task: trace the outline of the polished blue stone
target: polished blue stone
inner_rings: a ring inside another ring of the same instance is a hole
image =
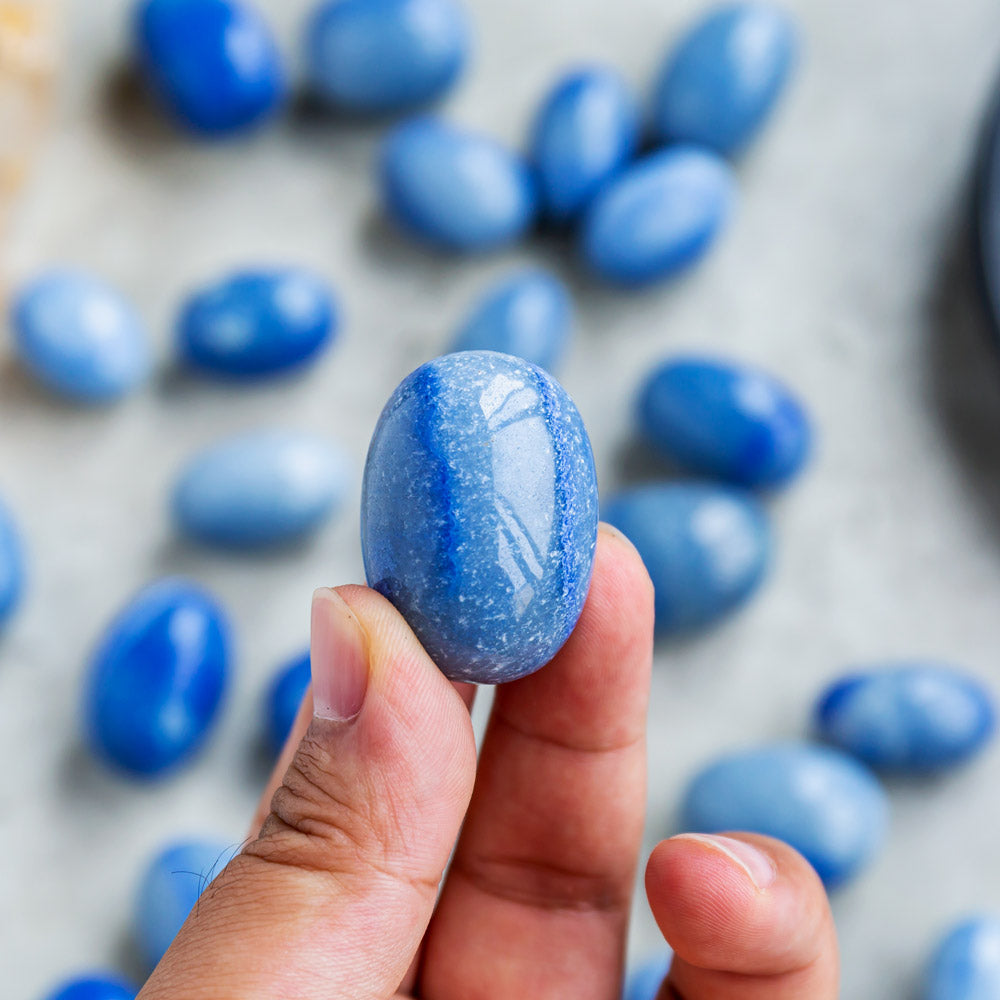
[[[660,636],[710,626],[745,602],[759,587],[769,567],[772,541],[768,515],[756,500],[741,491],[699,483],[663,483],[637,487],[621,493],[606,506],[603,518],[627,535],[638,550],[655,586],[656,631]]]
[[[151,368],[151,356],[146,329],[133,308],[119,293],[103,282],[85,273],[67,270],[51,270],[17,290],[10,309],[14,348],[21,364],[53,392],[76,401],[99,404],[119,398],[146,380]]]
[[[412,236],[440,248],[470,252],[490,250],[511,242],[523,234],[533,222],[537,207],[536,186],[525,161],[489,137],[462,130],[437,119],[422,118],[401,125],[392,131],[383,145],[380,164],[380,182],[383,202],[389,215]]]
[[[328,284],[316,274],[300,268],[246,270],[236,273],[197,291],[184,304],[178,320],[177,331],[180,353],[187,362],[205,371],[226,376],[255,377],[281,372],[297,367],[314,358],[330,341],[336,330],[338,319],[336,303]]]
[[[655,131],[663,141],[696,143],[726,155],[737,154],[752,140],[771,113],[797,60],[798,36],[791,16],[781,8],[760,2],[737,2],[715,6],[691,28],[669,55],[654,89],[652,116]]]
[[[683,799],[681,822],[683,830],[702,832],[746,831],[774,837],[791,845],[809,861],[829,889],[846,882],[872,860],[885,839],[888,822],[888,806],[885,794],[873,775],[851,757],[835,749],[804,743],[785,743],[737,752],[720,758],[696,775],[688,786]]]
[[[221,135],[245,130],[269,117],[283,102],[287,88],[281,57],[270,27],[256,5],[244,0],[140,0],[135,11],[135,35],[140,61],[154,91],[176,119],[195,131],[210,135]]]
[[[319,5],[306,26],[305,59],[309,84],[317,95],[335,106],[354,113],[383,113],[407,109],[435,100],[452,87],[465,66],[470,45],[470,34],[466,13],[455,0],[329,0]]]
[[[46,1000],[134,1000],[139,988],[119,976],[109,973],[99,973],[77,978],[62,984],[53,992],[47,995]]]
[[[628,972],[622,1000],[655,1000],[671,966],[673,955],[669,948],[648,958]]]
[[[369,448],[362,499],[362,544],[368,582],[400,610],[439,667],[451,678],[493,684],[529,674],[547,663],[567,639],[580,614],[589,585],[596,542],[598,521],[596,477],[588,436],[575,406],[560,385],[538,367],[512,356],[489,352],[466,352],[440,357],[420,367],[400,384],[383,410]]]
[[[156,966],[183,925],[202,892],[239,851],[239,846],[216,839],[183,839],[166,846],[151,859],[141,877],[135,898],[132,925],[135,941],[150,970]]]
[[[800,472],[809,455],[812,435],[809,420],[801,403],[781,382],[763,371],[742,364],[686,356],[663,363],[648,375],[638,395],[638,422],[646,438],[676,464],[691,471],[748,487],[771,488],[784,486]]]
[[[24,552],[17,527],[10,512],[4,504],[0,502],[0,626],[8,620],[20,604],[24,588],[25,573]]]
[[[133,598],[107,628],[90,661],[85,682],[83,711],[86,736],[93,751],[106,762],[136,776],[160,776],[187,761],[202,747],[217,716],[228,681],[231,657],[229,627],[224,613],[213,597],[192,582],[170,577],[150,585]]]
[[[311,681],[310,654],[307,650],[280,668],[268,687],[265,700],[266,729],[268,745],[275,756],[279,754],[291,731],[303,699]]]
[[[713,153],[693,146],[679,145],[646,157],[625,170],[600,191],[585,215],[581,236],[581,251],[589,267],[605,280],[624,285],[636,285],[673,275],[692,265],[706,253],[727,222],[733,210],[737,190],[730,166]]]
[[[901,772],[926,772],[945,769],[967,760],[983,749],[993,735],[996,722],[992,698],[986,687],[974,678],[946,666],[927,663],[904,663],[879,666],[847,675],[829,686],[821,695],[814,715],[819,735],[877,768]]]
[[[534,124],[530,145],[530,157],[537,171],[543,211],[555,221],[569,221],[583,210],[600,188],[634,156],[638,145],[640,117],[637,103],[628,85],[617,71],[602,67],[590,67],[575,71],[560,79],[541,107]]]
[[[997,1000],[1000,996],[1000,916],[983,914],[966,919],[952,928],[936,948],[927,970],[921,1000]]]
[[[350,483],[349,463],[339,450],[319,437],[301,432],[272,429],[247,432],[224,440],[195,455],[182,469],[171,498],[175,522],[182,533],[202,543],[231,548],[256,548],[292,542],[317,531],[344,500]]]
[[[507,276],[489,288],[475,304],[460,329],[452,346],[452,351],[487,350],[518,356],[550,371],[556,368],[570,339],[573,320],[570,296],[564,285],[552,275],[540,270],[525,270]]]

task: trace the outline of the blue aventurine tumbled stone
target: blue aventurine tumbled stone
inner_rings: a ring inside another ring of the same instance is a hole
[[[655,86],[652,113],[655,131],[663,141],[696,143],[726,154],[736,154],[753,138],[771,112],[786,83],[797,57],[797,34],[790,15],[779,8],[754,0],[716,6],[695,24],[672,51]]]
[[[596,478],[589,440],[576,408],[559,384],[538,367],[514,357],[491,352],[467,352],[443,356],[420,367],[400,384],[383,410],[371,442],[365,472],[362,505],[362,542],[368,583],[395,603],[442,671],[451,678],[486,683],[512,680],[543,667],[562,646],[578,619],[589,585],[597,534]]]
[[[888,812],[886,795],[872,774],[852,758],[835,749],[802,743],[769,745],[724,756],[697,774],[688,785],[682,805],[681,824],[685,831],[705,832],[744,831],[775,837],[791,845],[810,862],[829,889],[847,881],[872,859],[885,840]]]
[[[638,550],[655,586],[656,633],[663,635],[708,626],[739,606],[754,593],[764,578],[770,562],[771,533],[766,512],[752,497],[734,489],[697,483],[662,483],[633,488],[618,495],[606,506],[603,518],[627,535]]]
[[[155,92],[178,120],[195,130],[207,134],[224,134],[242,130],[268,117],[282,103],[286,92],[286,81],[278,47],[267,22],[255,5],[245,0],[140,0],[136,10],[135,29],[139,58]]]
[[[265,701],[265,720],[268,744],[275,757],[279,754],[290,733],[302,701],[311,681],[310,654],[306,651],[284,665],[273,678],[267,690]]]
[[[150,372],[151,359],[146,330],[132,306],[104,282],[81,272],[53,269],[18,289],[11,306],[11,319],[17,356],[24,366],[53,392],[77,401],[99,403],[119,398],[145,380]]]
[[[64,983],[47,996],[46,1000],[134,1000],[139,988],[116,975],[100,973],[77,978]]]
[[[0,626],[7,621],[19,605],[23,591],[25,574],[23,549],[18,530],[11,514],[4,504],[0,502]]]
[[[662,952],[646,959],[629,972],[626,978],[623,1000],[656,1000],[662,985],[670,969],[673,955],[668,948]]]
[[[952,928],[936,948],[927,971],[921,1000],[996,1000],[1000,995],[1000,917],[992,915],[980,915],[963,921]]]
[[[705,254],[730,217],[737,192],[730,167],[714,153],[693,146],[679,145],[644,158],[623,171],[597,194],[585,216],[581,236],[581,251],[591,269],[606,280],[625,285],[636,285],[678,273]]]
[[[563,354],[571,333],[572,309],[570,298],[565,286],[553,276],[541,270],[526,270],[507,276],[487,290],[474,306],[458,333],[452,347],[452,351],[487,350],[518,356],[550,371],[554,370]]]
[[[545,100],[535,121],[531,141],[531,158],[539,177],[540,195],[544,212],[556,221],[568,221],[584,209],[599,189],[633,157],[639,141],[639,112],[637,103],[624,79],[615,71],[601,66],[578,70],[562,78]]]
[[[834,683],[822,694],[815,713],[818,732],[824,738],[877,768],[902,772],[926,772],[948,768],[972,757],[986,745],[995,730],[995,712],[989,692],[978,680],[943,665],[906,663],[880,666],[850,674]]]
[[[306,27],[305,58],[309,83],[316,94],[338,107],[356,113],[377,113],[401,110],[429,102],[443,95],[456,81],[465,65],[469,46],[469,28],[463,8],[453,0],[327,0],[319,5]]]
[[[136,595],[110,624],[92,656],[86,676],[83,707],[85,732],[90,746],[99,757],[118,768],[139,776],[158,776],[185,762],[202,746],[215,719],[227,684],[230,662],[229,628],[222,609],[205,590],[183,579],[168,578],[154,583]]]
[[[638,420],[645,437],[673,461],[690,471],[723,479],[741,486],[771,488],[786,485],[800,471],[810,452],[811,428],[804,408],[785,386],[763,371],[741,364],[704,358],[687,357],[670,360],[652,371],[639,391]]]
[[[380,166],[380,182],[384,204],[391,217],[412,235],[438,247],[463,251],[483,251],[509,243],[524,233],[534,220],[537,199],[534,181],[525,161],[490,138],[462,130],[436,119],[422,118],[398,126],[383,144]]]

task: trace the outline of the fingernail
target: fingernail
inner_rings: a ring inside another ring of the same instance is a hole
[[[766,889],[773,883],[777,875],[776,866],[769,855],[748,843],[737,839],[719,835],[687,833],[673,838],[675,840],[690,840],[704,845],[725,855],[744,870],[758,890]]]
[[[314,715],[318,718],[340,722],[350,721],[360,713],[368,688],[368,640],[362,626],[345,601],[331,588],[319,588],[313,595],[311,615],[311,646],[310,651],[314,707]]]

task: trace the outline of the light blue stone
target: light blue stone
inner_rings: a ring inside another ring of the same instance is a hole
[[[736,186],[730,167],[714,153],[694,146],[679,145],[644,158],[622,172],[599,192],[585,215],[581,236],[581,252],[589,267],[602,278],[623,285],[638,285],[673,275],[694,264],[707,252],[730,218],[736,198]]]
[[[650,372],[638,395],[638,422],[646,438],[675,463],[687,470],[747,487],[772,488],[784,486],[800,472],[810,453],[812,433],[805,409],[787,387],[766,372],[741,364],[704,358],[690,357],[669,360]]]
[[[400,384],[383,410],[371,442],[365,471],[362,504],[362,545],[368,582],[399,609],[436,663],[452,679],[488,683],[508,681],[529,674],[547,663],[567,639],[581,612],[592,572],[598,520],[596,478],[589,440],[578,411],[560,385],[538,367],[515,357],[491,352],[466,352],[443,356],[420,367]]]
[[[662,483],[637,487],[619,494],[604,509],[604,519],[622,531],[636,545],[655,587],[656,632],[661,636],[701,628],[713,624],[743,604],[760,586],[770,565],[771,532],[766,512],[754,498],[738,490],[698,483]]]
[[[669,971],[674,956],[668,947],[664,952],[656,954],[646,959],[627,974],[623,1000],[656,1000],[660,989]]]
[[[737,154],[753,139],[773,110],[797,60],[798,37],[791,15],[778,7],[759,2],[737,2],[714,7],[689,30],[669,56],[654,90],[652,115],[654,127],[661,141],[697,143],[725,155]]]
[[[1000,996],[1000,917],[992,915],[979,915],[963,921],[952,928],[936,948],[928,968],[921,1000],[998,1000]]]
[[[86,741],[101,760],[136,777],[163,776],[191,759],[204,744],[217,717],[227,687],[231,661],[229,624],[220,606],[210,594],[187,580],[170,578],[158,581],[138,593],[113,620],[96,647],[87,669],[82,707]]]
[[[203,891],[239,851],[239,846],[216,839],[185,839],[167,845],[152,858],[141,877],[135,899],[132,927],[136,943],[150,970],[157,965],[180,930]]]
[[[885,794],[873,775],[853,758],[835,749],[803,743],[768,745],[723,756],[696,775],[689,784],[683,799],[681,825],[685,831],[712,833],[728,831],[746,831],[774,837],[791,845],[808,860],[829,889],[847,882],[872,860],[885,840],[888,821],[888,806]]]
[[[536,187],[525,161],[489,137],[462,130],[437,119],[423,118],[403,124],[392,131],[383,145],[379,172],[383,203],[390,216],[411,235],[438,248],[468,252],[494,249],[510,243],[523,235],[533,222],[537,207]]]
[[[318,5],[307,25],[304,46],[308,80],[315,93],[336,107],[355,113],[380,113],[398,111],[424,104],[439,98],[452,87],[464,69],[471,41],[466,14],[456,0],[329,0]]]
[[[274,268],[240,271],[197,291],[182,305],[177,331],[180,353],[187,362],[205,371],[225,376],[254,377],[283,372],[314,359],[331,340],[338,322],[336,302],[327,283],[316,274],[301,268]]]
[[[818,734],[876,768],[900,772],[920,773],[945,769],[966,761],[984,748],[994,734],[996,720],[991,695],[982,682],[951,668],[938,664],[906,663],[880,666],[846,675],[827,688],[819,699],[815,714]]]
[[[583,210],[600,188],[635,155],[639,139],[640,114],[637,103],[628,85],[617,71],[602,67],[589,67],[575,71],[560,79],[543,104],[535,121],[530,145],[532,161],[538,174],[543,211],[552,219],[562,222],[570,220]]]
[[[139,988],[113,973],[92,973],[63,983],[53,992],[47,995],[46,1000],[134,1000]]]
[[[489,288],[476,303],[458,333],[452,347],[452,351],[487,350],[518,356],[550,371],[554,370],[562,356],[570,338],[573,320],[570,296],[564,285],[553,276],[541,270],[526,270],[507,276]]]
[[[270,683],[265,700],[265,720],[268,745],[275,757],[280,753],[291,731],[303,699],[311,681],[310,655],[308,649],[281,667]]]
[[[15,350],[21,364],[53,392],[76,401],[98,403],[117,399],[144,382],[150,373],[151,357],[146,329],[133,308],[119,293],[102,281],[81,272],[53,269],[41,275],[18,290],[12,302],[11,317]]]
[[[18,529],[11,514],[6,505],[0,502],[0,626],[10,619],[20,603],[24,589],[25,571],[24,552]]]
[[[257,548],[293,542],[318,530],[345,499],[350,481],[349,463],[337,448],[317,436],[300,432],[272,429],[243,433],[220,442],[195,455],[181,471],[171,499],[174,518],[180,531],[195,540],[220,547]]]

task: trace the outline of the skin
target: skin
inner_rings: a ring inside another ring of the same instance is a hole
[[[639,557],[625,537],[602,525],[590,594],[574,634],[550,665],[533,675],[499,688],[478,764],[468,711],[474,689],[445,680],[396,611],[375,592],[356,586],[337,590],[367,637],[368,688],[360,713],[347,723],[314,718],[308,695],[242,851],[208,889],[139,996],[140,1000],[381,1000],[417,996],[431,1000],[619,1000],[629,911],[642,836],[645,796],[645,734],[653,629],[653,590]],[[647,862],[646,889],[651,910],[677,957],[659,1000],[835,1000],[839,990],[836,940],[825,893],[809,865],[789,847],[767,837],[730,834],[762,850],[777,874],[762,891],[738,860],[704,840],[680,837],[660,842]]]

